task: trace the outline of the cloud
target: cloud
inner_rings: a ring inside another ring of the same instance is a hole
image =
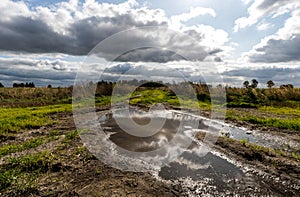
[[[297,8],[299,8],[300,4],[299,0],[254,0],[253,2],[248,9],[248,12],[249,16],[247,17],[242,17],[235,20],[234,32],[236,32],[243,28],[254,25],[255,24],[260,20],[268,16],[277,17],[288,12]]]
[[[146,47],[144,48],[142,48],[129,51],[124,54],[123,54],[117,58],[116,57],[116,61],[127,62],[127,61],[138,62],[160,62],[162,63],[172,61],[177,61],[182,60],[185,58],[181,56],[172,51],[154,48],[150,48]],[[199,60],[201,57],[203,61],[204,58],[199,54],[197,54]]]
[[[257,30],[260,31],[264,31],[268,29],[272,26],[270,23],[268,23],[262,22],[264,23],[260,23],[257,27]]]
[[[100,42],[121,31],[142,27],[162,26],[161,31],[155,32],[162,35],[154,38],[152,32],[147,32],[142,29],[133,34],[128,34],[105,47],[99,54],[108,61],[115,61],[119,64],[107,69],[104,76],[108,80],[115,80],[121,75],[135,67],[134,73],[142,78],[145,73],[155,80],[165,79],[171,82],[182,75],[191,80],[199,80],[202,75],[189,69],[182,70],[182,60],[187,59],[193,61],[213,61],[220,62],[230,49],[226,45],[229,40],[228,35],[224,30],[215,28],[208,25],[198,25],[188,26],[184,23],[191,19],[200,16],[209,15],[215,18],[216,14],[213,9],[200,7],[191,8],[189,12],[168,17],[162,9],[152,9],[139,5],[136,1],[132,0],[119,4],[103,3],[93,0],[80,1],[76,0],[63,1],[47,7],[40,6],[36,7],[30,7],[22,1],[16,1],[2,0],[0,6],[0,48],[2,57],[0,57],[0,80],[7,86],[15,82],[25,82],[32,81],[37,85],[72,85],[78,68],[76,57],[86,55]],[[87,66],[87,71],[93,71],[92,75],[101,73],[106,66],[100,64]],[[179,24],[176,30],[181,33],[165,33],[164,29],[174,28],[175,23]],[[153,62],[152,66],[148,67],[143,65]],[[134,46],[142,44],[146,46],[137,48]],[[188,35],[193,39],[185,39]],[[172,65],[175,60],[178,65]],[[167,62],[171,65],[166,67]],[[213,81],[213,73],[211,77]]]
[[[296,10],[292,12],[292,16],[288,19],[286,21],[283,27],[277,31],[277,33],[273,35],[265,37],[260,43],[254,46],[252,50],[248,52],[243,54],[243,58],[247,61],[254,62],[263,62],[267,63],[284,62],[300,62],[300,23],[299,25],[300,17],[300,10]]]
[[[268,39],[268,40],[265,45],[264,45],[260,47],[256,47],[254,51],[249,53],[248,56],[251,62],[261,62],[270,63],[283,62],[300,61],[300,34],[295,34],[294,36],[287,40],[277,39]]]
[[[29,9],[25,3],[5,0],[1,3],[1,8],[6,9],[10,8],[9,15],[4,12],[0,12],[0,50],[5,51],[36,53],[60,53],[74,55],[87,55],[89,51],[101,41],[114,34],[121,31],[138,27],[151,26],[160,26],[171,27],[173,21],[183,22],[200,15],[208,14],[215,16],[214,9],[198,7],[191,8],[190,12],[168,18],[163,10],[157,9],[151,9],[139,6],[137,2],[132,0],[119,4],[99,3],[93,0],[87,0],[81,4],[75,0],[58,3],[50,7],[36,7]],[[195,60],[203,60],[214,51],[220,52],[227,50],[223,44],[228,41],[227,35],[225,31],[213,28],[209,26],[199,26],[195,27],[189,27],[188,31],[181,29],[179,30],[190,33],[194,28],[194,32],[191,35],[201,39],[200,45],[190,44],[188,49]],[[146,49],[131,52],[119,58],[123,61],[153,61],[161,62],[177,59],[179,57],[173,58],[173,54],[167,52],[160,54],[162,58],[152,58],[158,51]],[[123,37],[122,45],[127,45],[127,40],[134,42],[142,42],[149,46],[154,45],[168,46],[162,39],[158,40],[154,40],[141,34],[136,34]],[[120,46],[120,42],[116,45],[111,47],[104,56],[110,58],[121,55],[115,52]],[[182,44],[177,42],[176,48],[180,48]],[[175,43],[166,43],[174,47]],[[188,48],[182,47],[181,52]],[[212,35],[217,35],[213,41]],[[203,32],[201,29],[207,28]],[[163,58],[162,55],[168,56]],[[136,58],[142,56],[144,58]],[[197,53],[199,57],[196,58]]]
[[[253,0],[241,0],[243,3],[247,5],[248,4]]]
[[[243,82],[243,81],[248,80],[254,79],[254,78],[258,80],[261,85],[262,83],[265,87],[268,80],[273,80],[277,86],[290,83],[296,85],[296,86],[300,86],[300,80],[299,82],[300,72],[300,68],[295,68],[279,67],[272,66],[274,67],[265,67],[257,69],[252,68],[248,68],[236,69],[224,72],[222,74],[227,81],[233,82],[233,80],[236,80],[236,84],[241,86]]]
[[[216,13],[213,9],[209,8],[199,7],[194,7],[196,8],[191,7],[190,10],[190,12],[186,13],[184,13],[177,15],[171,17],[171,26],[176,29],[178,29],[183,26],[182,22],[186,22],[191,19],[199,16],[206,15],[211,15],[212,17],[216,17]]]
[[[14,81],[19,82],[27,82],[32,81],[39,85],[45,85],[50,82],[57,85],[71,85],[75,78],[77,70],[74,67],[70,62],[65,62],[60,60],[56,60],[52,61],[46,60],[19,59],[11,58],[0,58],[0,77],[1,81],[7,86],[11,86]]]

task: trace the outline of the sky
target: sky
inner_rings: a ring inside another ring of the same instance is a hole
[[[214,79],[217,74],[222,76],[223,83],[235,86],[241,86],[244,80],[258,79],[260,87],[266,87],[267,80],[273,80],[277,86],[290,83],[300,87],[300,0],[163,0],[151,0],[147,1],[137,0],[64,0],[1,0],[0,9],[0,82],[6,86],[11,86],[16,82],[33,82],[38,86],[46,86],[50,83],[54,86],[68,86],[73,84],[78,72],[86,72],[97,70],[98,74],[105,71],[105,79],[116,80],[117,76],[126,75],[126,71],[133,69],[140,76],[151,73],[153,79],[168,78],[172,81],[176,76],[171,75],[169,70],[180,68],[180,72],[190,80],[199,81],[202,75],[209,76],[207,81]],[[105,48],[95,50],[96,45],[118,34],[120,38],[108,43]],[[148,30],[132,30],[147,27],[161,27],[172,30],[159,30],[154,32]],[[89,59],[93,48],[98,58],[96,62]],[[138,46],[142,48],[123,51],[125,54],[119,54],[122,48],[130,49],[130,46]],[[200,67],[204,62],[206,66],[213,64],[218,70]],[[192,62],[198,72],[193,69],[185,69],[187,64]],[[148,46],[157,46],[153,48]]]

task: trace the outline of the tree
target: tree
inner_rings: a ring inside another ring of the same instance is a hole
[[[272,88],[275,84],[272,80],[269,80],[267,83],[268,88]]]
[[[46,87],[48,88],[52,88],[52,85],[50,84]]]
[[[223,87],[222,84],[218,84],[216,87],[219,89],[221,89]]]
[[[251,87],[253,88],[257,88],[258,84],[258,81],[256,79],[252,79],[252,82]]]
[[[249,81],[245,81],[244,80],[243,85],[245,88],[249,88],[249,83],[250,85]]]
[[[0,81],[0,88],[3,88],[4,86]]]
[[[35,86],[36,85],[32,82],[30,82],[27,87],[29,87],[34,88]]]
[[[284,89],[292,89],[295,87],[291,84],[289,84],[283,85],[285,84],[279,86],[281,87],[279,88]]]

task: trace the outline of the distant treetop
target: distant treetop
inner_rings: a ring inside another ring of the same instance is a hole
[[[14,88],[19,87],[29,87],[34,88],[35,86],[33,82],[27,83],[27,81],[24,85],[24,83],[13,83],[13,86]]]

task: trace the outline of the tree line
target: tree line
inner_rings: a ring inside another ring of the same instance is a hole
[[[251,83],[252,81],[251,85],[250,82],[247,80],[243,82],[243,87],[248,88],[246,89],[251,88],[257,88],[259,82],[255,79],[252,79]],[[283,84],[278,87],[281,89],[292,89],[295,87],[291,84]],[[272,80],[268,80],[270,81],[267,81],[267,87],[270,88],[274,87],[275,85],[275,84]]]

